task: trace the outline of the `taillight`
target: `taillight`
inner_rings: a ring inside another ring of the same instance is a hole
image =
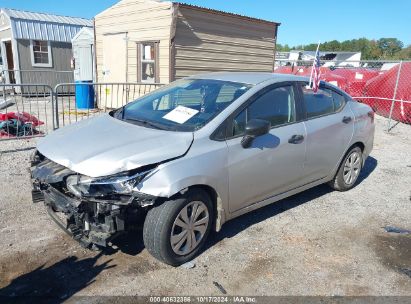
[[[370,118],[371,118],[371,122],[374,123],[374,120],[375,112],[371,110],[372,111],[370,111],[367,113]]]

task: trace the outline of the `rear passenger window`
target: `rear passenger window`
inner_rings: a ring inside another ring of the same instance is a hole
[[[340,94],[337,93],[333,91],[332,93],[333,97],[335,112],[338,112],[345,104],[345,97]]]
[[[311,89],[307,89],[305,84],[302,87],[303,90],[305,107],[307,114],[307,119],[308,119],[324,115],[330,114],[334,112],[334,101],[332,91],[325,89],[319,89],[316,94]]]
[[[285,86],[283,87],[279,87],[271,90],[256,99],[253,103],[234,118],[233,123],[233,136],[243,135],[244,133],[246,122],[252,119],[263,119],[271,122],[271,126],[273,127],[290,123],[295,121],[295,103],[294,90],[292,86]]]

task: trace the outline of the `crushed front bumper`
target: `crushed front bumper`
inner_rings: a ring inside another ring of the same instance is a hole
[[[56,189],[50,186],[45,190],[33,189],[33,202],[38,202],[42,198],[49,214],[56,224],[80,243],[83,247],[89,247],[94,244],[99,246],[106,247],[117,236],[126,231],[127,208],[123,206],[109,205],[90,202],[83,202],[66,196]]]
[[[78,198],[70,194],[63,186],[65,177],[69,174],[75,173],[68,169],[43,158],[43,159],[32,161],[31,174],[33,188],[32,193],[32,199],[34,203],[44,202],[48,212],[54,222],[83,246],[89,248],[93,245],[97,245],[101,247],[107,247],[113,239],[125,232],[132,226],[142,219],[146,212],[147,207],[152,206],[157,198],[145,195],[130,197],[129,204],[124,204],[124,200],[120,201],[110,200],[112,201],[90,198]]]

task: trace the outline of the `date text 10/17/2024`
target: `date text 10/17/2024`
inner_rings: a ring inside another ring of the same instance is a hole
[[[236,296],[193,296],[195,297],[189,296],[162,296],[160,297],[149,297],[149,302],[152,303],[192,303],[190,302],[197,303],[257,303],[256,297]]]

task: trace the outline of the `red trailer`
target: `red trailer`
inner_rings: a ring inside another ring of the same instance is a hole
[[[334,74],[345,78],[347,82],[347,86],[345,90],[347,93],[354,97],[359,97],[363,96],[365,86],[368,81],[377,76],[383,73],[383,72],[375,70],[363,68],[340,68],[333,71]]]
[[[274,71],[274,73],[283,74],[289,74],[305,76],[305,71],[307,68],[308,67],[300,66],[279,66],[281,67],[277,67]]]
[[[387,117],[389,116],[393,98],[400,101],[394,103],[395,105],[393,109],[392,118],[399,121],[407,123],[411,123],[411,62],[404,62],[401,67],[400,78],[397,77],[400,66],[399,64],[382,74],[368,81],[364,89],[364,97],[373,97],[375,98],[365,99],[363,101],[371,106],[379,114]],[[398,78],[398,86],[395,94],[397,78]]]

